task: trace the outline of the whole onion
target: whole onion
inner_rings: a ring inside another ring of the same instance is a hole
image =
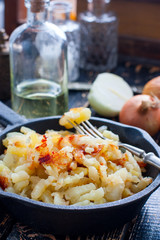
[[[134,126],[139,127],[145,130],[152,136],[153,136],[159,131],[160,127],[160,102],[158,98],[149,95],[141,94],[133,97],[128,100],[124,105],[121,111],[120,110],[119,118],[120,122],[126,124]]]
[[[157,77],[156,77],[152,79],[145,84],[143,89],[142,94],[149,94],[147,95],[157,96],[160,100],[160,76],[159,76]]]

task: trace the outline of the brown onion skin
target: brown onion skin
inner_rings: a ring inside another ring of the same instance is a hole
[[[148,132],[151,136],[154,136],[160,129],[160,108],[154,108],[150,107],[145,111],[139,111],[142,101],[149,101],[154,102],[154,98],[152,96],[140,94],[141,95],[138,95],[134,96],[125,103],[119,115],[119,121],[122,123],[129,125],[138,127],[143,129]]]
[[[158,97],[160,100],[160,76],[159,76],[157,77],[156,77],[152,79],[145,84],[143,89],[142,94],[146,94],[154,96],[152,95],[154,95]]]

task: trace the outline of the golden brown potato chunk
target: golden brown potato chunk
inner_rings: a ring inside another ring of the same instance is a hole
[[[91,110],[88,108],[81,107],[77,108],[73,108],[71,109],[62,116],[59,122],[59,123],[61,126],[65,126],[68,130],[69,129],[74,127],[69,123],[69,121],[73,123],[74,125],[74,121],[79,124],[84,121],[89,120],[91,116]]]

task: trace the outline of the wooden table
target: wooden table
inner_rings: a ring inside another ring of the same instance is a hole
[[[17,222],[8,215],[5,209],[0,208],[0,239],[15,240],[52,240],[73,239],[81,240],[79,239],[94,240],[147,240],[160,240],[160,188],[153,193],[146,203],[137,217],[137,218],[120,228],[115,229],[109,232],[105,232],[101,235],[71,236],[57,236],[53,234],[44,234],[36,232],[32,229]],[[154,77],[160,75],[160,67],[156,63],[145,61],[136,60],[126,60],[120,61],[117,68],[113,72],[121,76],[132,86],[136,86],[135,91],[140,90],[147,81]],[[87,106],[88,104],[87,97],[88,91],[69,91],[69,107]],[[79,81],[84,82],[91,82],[96,78],[96,73],[88,72],[90,73],[81,72],[81,76]],[[159,144],[159,138],[160,140],[159,134],[155,137],[155,141]],[[9,100],[5,103],[9,104]],[[93,115],[96,115],[93,110]]]

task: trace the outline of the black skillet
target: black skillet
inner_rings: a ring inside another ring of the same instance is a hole
[[[153,182],[147,188],[136,194],[127,198],[118,201],[92,206],[79,207],[75,206],[62,206],[47,204],[22,197],[18,195],[4,192],[0,188],[0,200],[7,210],[14,218],[23,223],[42,232],[46,233],[51,232],[55,234],[81,234],[103,232],[109,229],[118,227],[132,220],[138,214],[145,203],[150,196],[160,185],[160,172],[154,167],[148,165],[146,175],[154,178]],[[0,121],[4,124],[10,125],[0,134],[0,155],[4,149],[2,145],[2,141],[8,132],[19,131],[21,126],[26,126],[35,130],[40,133],[44,133],[48,129],[53,129],[57,130],[62,129],[59,125],[59,116],[32,120],[28,121],[18,115],[1,103],[0,104]],[[159,147],[149,135],[144,131],[137,128],[124,125],[119,123],[104,119],[96,118],[91,118],[91,123],[96,126],[106,125],[115,133],[120,135],[120,141],[131,144],[144,149],[147,152],[153,152],[158,156],[160,156],[160,151]]]

